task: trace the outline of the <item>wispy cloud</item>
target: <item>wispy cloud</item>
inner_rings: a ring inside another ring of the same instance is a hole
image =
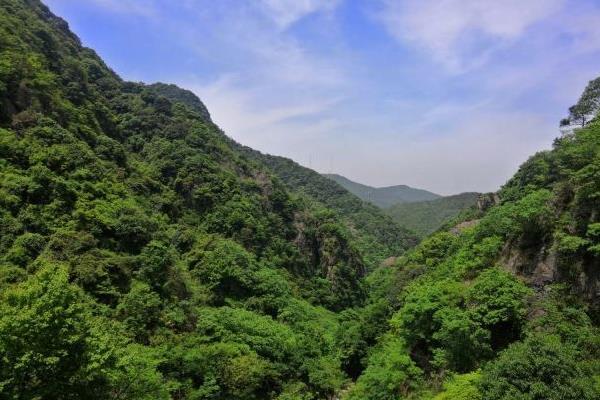
[[[265,0],[260,2],[231,2],[227,0],[210,9],[197,9],[194,0],[188,0],[188,9],[194,24],[184,26],[180,23],[172,28],[198,56],[221,66],[211,79],[193,74],[171,78],[177,83],[194,91],[208,106],[214,119],[229,135],[243,143],[271,153],[295,156],[288,150],[293,148],[295,139],[321,136],[336,130],[337,123],[331,116],[334,108],[344,101],[345,89],[349,83],[344,66],[338,60],[302,41],[293,33],[285,29],[309,14],[328,13],[333,11],[338,1],[287,1]],[[324,22],[317,20],[310,23],[321,27]],[[275,23],[264,23],[265,16]],[[231,3],[236,3],[239,7],[231,7]]]
[[[279,28],[284,29],[292,25],[297,21],[306,16],[318,12],[328,12],[334,9],[340,2],[340,0],[260,0],[264,11],[276,24]]]
[[[158,13],[156,4],[154,0],[90,0],[99,6],[112,12],[137,15],[147,17],[156,17]],[[73,1],[75,0],[52,0],[59,2],[66,2]]]
[[[495,190],[532,152],[549,146],[557,133],[557,122],[588,81],[600,73],[600,5],[597,0],[380,0],[369,2],[310,0],[44,0],[67,18],[88,45],[96,47],[126,79],[173,82],[192,90],[206,103],[215,121],[236,141],[267,152],[286,156],[323,172],[338,172],[373,185],[408,184],[444,193],[472,190]],[[99,35],[101,27],[110,27]]]
[[[410,44],[428,53],[436,60],[452,71],[458,72],[483,64],[496,49],[520,37],[531,25],[552,15],[564,4],[564,0],[512,0],[492,1],[470,0],[423,0],[419,1],[401,0],[382,0],[383,6],[379,16],[389,33],[399,41]]]
[[[211,113],[225,131],[230,132],[235,136],[240,135],[247,139],[255,137],[266,137],[279,134],[287,135],[290,133],[280,127],[288,123],[303,124],[305,128],[313,124],[318,125],[324,114],[337,104],[338,99],[331,97],[319,99],[290,99],[284,102],[277,99],[267,97],[261,100],[262,87],[247,87],[233,76],[225,76],[207,84],[197,83],[187,80],[184,85],[201,96],[205,102],[210,105]]]

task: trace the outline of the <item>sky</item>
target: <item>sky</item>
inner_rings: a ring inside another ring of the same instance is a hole
[[[288,157],[322,173],[336,172],[359,182],[375,186],[405,184],[443,194],[497,190],[532,153],[549,148],[558,134],[558,122],[578,97],[588,81],[600,75],[600,0],[123,0],[43,0],[53,12],[67,20],[72,30],[126,80],[174,83],[197,94],[207,106],[215,122],[236,141],[267,153]]]

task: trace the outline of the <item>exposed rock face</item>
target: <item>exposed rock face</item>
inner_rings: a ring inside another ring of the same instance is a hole
[[[450,229],[450,232],[456,235],[459,235],[462,231],[466,229],[474,226],[478,224],[480,222],[479,218],[474,220],[470,220],[462,222]]]
[[[552,241],[532,247],[524,247],[520,240],[505,243],[499,259],[498,264],[507,270],[524,279],[528,284],[540,291],[549,284],[560,282],[567,282],[571,285],[573,292],[579,294],[589,302],[597,304],[600,300],[600,265],[596,262],[586,262],[580,259],[566,259],[558,254]]]
[[[499,264],[509,271],[526,279],[531,286],[538,288],[542,287],[549,283],[551,283],[557,279],[557,269],[556,254],[552,249],[548,250],[544,245],[542,248],[526,249],[522,249],[517,244],[509,242],[505,244],[500,257]]]
[[[481,194],[477,200],[477,201],[476,205],[479,211],[484,212],[493,206],[496,205],[500,204],[500,198],[497,193],[493,192],[495,193],[487,193]]]
[[[382,261],[381,265],[387,267],[391,267],[395,265],[399,257],[390,257]]]

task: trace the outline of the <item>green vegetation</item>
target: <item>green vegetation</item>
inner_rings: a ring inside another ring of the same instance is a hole
[[[208,399],[323,398],[336,392],[346,382],[337,335],[340,322],[335,312],[363,304],[365,293],[361,280],[367,265],[349,227],[340,222],[336,212],[314,206],[292,194],[265,166],[245,156],[211,121],[207,110],[193,94],[171,85],[124,82],[70,32],[65,22],[52,15],[39,1],[6,0],[0,4],[0,366],[0,397],[16,399],[45,398],[135,399],[178,398]],[[391,234],[405,234],[398,227]]]
[[[413,231],[420,237],[424,238],[437,230],[450,220],[458,216],[464,210],[475,206],[479,194],[470,192],[456,195],[443,197],[433,200],[406,203],[399,203],[394,205],[384,210],[396,223]]]
[[[534,155],[499,192],[499,204],[468,210],[403,255],[414,239],[377,209],[363,203],[337,185],[283,158],[260,155],[229,140],[211,121],[205,106],[191,93],[171,85],[124,82],[37,0],[2,0],[0,10],[0,397],[10,399],[125,399],[312,400],[338,398],[352,400],[441,399],[596,399],[600,397],[600,303],[597,290],[600,259],[600,123],[597,118],[556,140],[553,150]],[[400,256],[381,265],[377,261],[390,255]]]
[[[289,159],[281,157],[263,154],[247,147],[242,147],[238,145],[248,156],[265,165],[283,182],[290,191],[306,198],[311,207],[319,209],[324,207],[337,213],[345,225],[349,227],[349,232],[369,267],[373,268],[386,258],[398,255],[416,244],[418,240],[415,235],[401,224],[397,224],[380,209],[352,194],[354,192],[307,168],[301,166]]]
[[[349,392],[348,398],[375,399],[399,398],[438,399],[597,399],[600,395],[600,332],[598,327],[600,303],[597,294],[599,255],[597,251],[600,186],[600,121],[594,120],[581,129],[557,139],[553,150],[534,155],[499,192],[501,203],[482,213],[465,213],[463,218],[478,217],[459,228],[436,233],[399,259],[394,267],[381,267],[391,284],[378,296],[397,298],[387,304],[391,309],[390,328],[381,338],[367,357],[366,369]],[[403,373],[396,386],[390,384],[381,377]],[[398,341],[394,351],[377,351],[393,340]],[[414,362],[397,363],[403,353]]]
[[[577,126],[584,127],[588,122],[594,118],[600,109],[600,78],[597,78],[589,82],[576,104],[569,108],[569,116],[560,121],[560,127],[571,126]]]
[[[442,197],[434,193],[422,189],[418,189],[403,185],[377,188],[354,182],[342,176],[335,174],[325,174],[324,176],[334,181],[363,200],[371,203],[381,208],[387,208],[399,203],[405,203],[427,201],[436,199]]]

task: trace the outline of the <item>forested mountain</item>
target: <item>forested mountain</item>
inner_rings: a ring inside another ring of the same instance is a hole
[[[328,178],[363,200],[379,207],[398,225],[415,233],[418,237],[422,238],[438,229],[446,222],[468,208],[475,205],[478,194],[472,192],[443,197],[425,190],[412,188],[404,185],[376,188],[354,182],[340,175],[334,174],[323,174]],[[271,156],[265,156],[271,158],[266,162],[275,169],[284,182],[290,181],[290,187],[310,187],[314,188],[312,195],[325,199],[330,198],[331,192],[324,183],[318,182],[313,171],[306,169],[306,173],[290,173],[296,164],[291,161]],[[327,201],[327,206],[337,209],[336,204]],[[308,177],[310,176],[311,185],[307,185]],[[379,222],[382,218],[378,218],[372,222]],[[371,231],[380,229],[375,226]]]
[[[372,292],[366,308],[376,303],[388,312],[389,325],[369,354],[366,368],[346,396],[348,400],[410,398],[444,400],[468,399],[495,400],[532,399],[571,400],[600,398],[600,162],[600,119],[597,115],[584,126],[555,140],[552,150],[539,153],[530,158],[496,195],[490,196],[452,228],[430,236],[391,266],[378,269],[368,278],[379,293]]]
[[[327,398],[345,382],[340,352],[338,311],[362,304],[365,294],[361,280],[366,268],[362,255],[336,212],[317,208],[290,193],[267,167],[245,156],[211,121],[207,110],[193,94],[168,84],[147,85],[123,81],[91,50],[83,47],[64,21],[56,17],[38,0],[1,0],[0,11],[0,397],[18,399],[150,399],[171,398],[202,399]]]
[[[399,203],[403,203],[424,201],[433,200],[442,196],[425,190],[413,188],[405,185],[400,185],[377,188],[361,184],[350,180],[340,175],[334,174],[323,174],[328,178],[336,182],[343,187],[363,200],[376,205],[382,208],[386,208]]]
[[[411,230],[421,237],[425,237],[444,225],[448,221],[457,216],[464,210],[475,206],[479,193],[467,192],[456,195],[441,197],[434,200],[395,204],[384,211],[389,215],[399,224]]]
[[[361,202],[340,187],[289,160],[257,153],[230,140],[210,119],[209,111],[193,93],[168,84],[147,85],[123,81],[38,0],[0,0],[0,399],[26,399],[367,400],[429,399],[512,400],[596,400],[600,393],[600,120],[587,116],[583,127],[556,139],[553,150],[534,155],[498,193],[482,197],[478,204],[404,254],[394,254],[411,245],[411,237],[375,208]],[[399,255],[367,273],[387,254]],[[587,90],[586,104],[599,102]]]
[[[401,254],[407,249],[415,245],[418,240],[414,234],[395,222],[376,206],[363,201],[340,185],[316,172],[302,166],[287,158],[265,154],[249,148],[240,146],[241,150],[250,157],[267,166],[286,186],[289,190],[307,197],[318,205],[335,211],[341,216],[346,226],[350,226],[350,232],[369,266],[377,265],[383,259]]]

